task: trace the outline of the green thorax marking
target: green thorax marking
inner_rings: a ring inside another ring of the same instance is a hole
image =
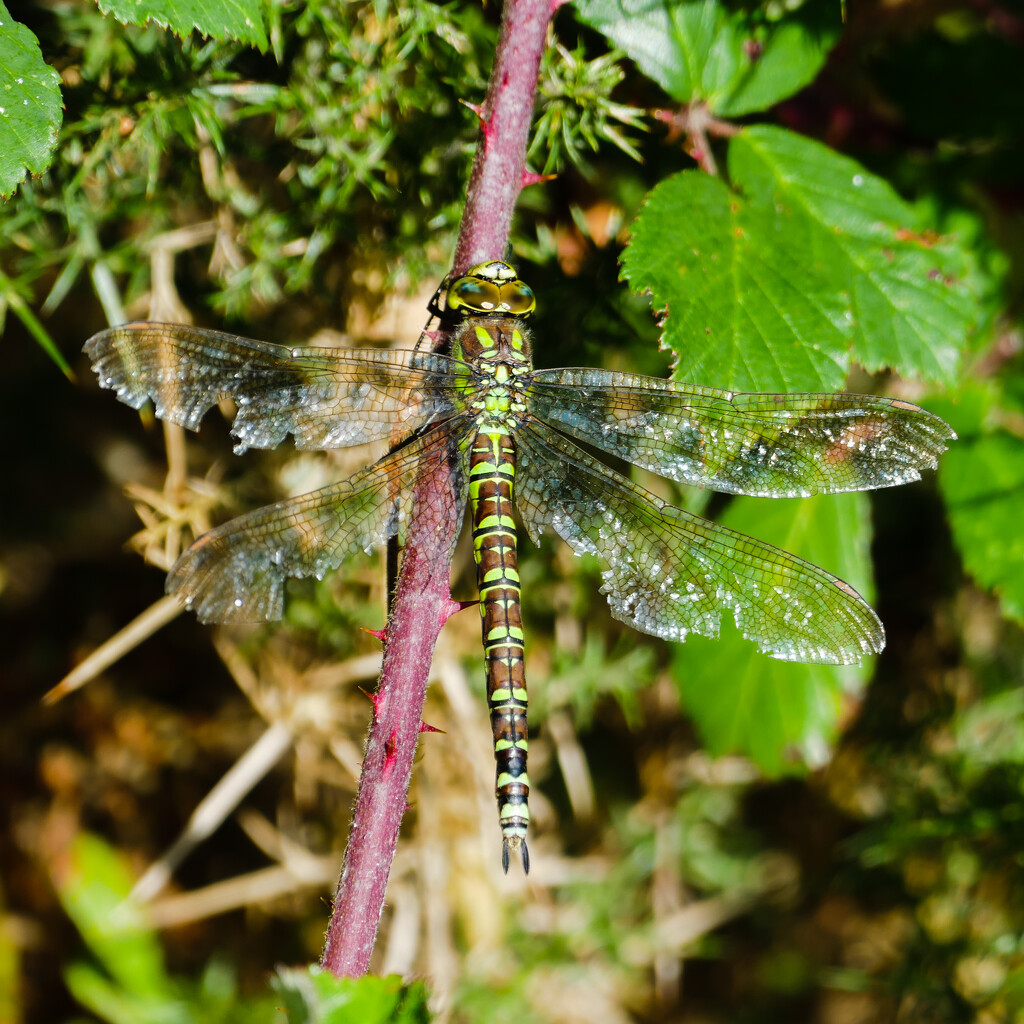
[[[486,433],[501,432],[513,433],[518,418],[524,408],[518,379],[532,369],[528,334],[515,317],[503,319],[475,316],[466,320],[457,332],[453,344],[453,354],[473,367],[475,374],[467,393],[468,405],[477,415],[478,430]]]

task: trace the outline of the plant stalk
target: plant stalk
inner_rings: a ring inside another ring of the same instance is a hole
[[[450,612],[450,559],[461,525],[461,501],[447,465],[430,467],[420,479],[385,639],[384,658],[346,852],[321,960],[322,966],[336,976],[357,977],[368,971],[384,901],[386,887],[404,813],[429,676],[430,658],[441,627]],[[476,111],[483,131],[473,167],[452,270],[457,275],[484,260],[504,258],[514,206],[523,185],[529,129],[548,23],[558,5],[548,0],[506,0],[493,69],[485,101]],[[434,342],[439,349],[448,343],[442,331]]]

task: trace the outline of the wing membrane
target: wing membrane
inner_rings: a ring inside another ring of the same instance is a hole
[[[606,452],[671,479],[731,493],[780,497],[862,490],[900,484],[918,479],[922,468],[932,468],[955,434],[942,419],[908,402],[885,397],[843,394],[772,394],[738,393],[644,376],[596,369],[564,369],[535,371],[528,388],[527,406],[539,419]]]
[[[597,555],[613,615],[642,631],[673,640],[683,640],[689,632],[716,638],[722,608],[730,608],[741,631],[763,651],[779,659],[826,663],[851,663],[884,647],[884,630],[876,615],[849,585],[818,567],[777,548],[664,503],[597,461],[566,439],[551,433],[529,417],[517,432],[516,504],[528,530],[535,539],[550,527],[578,553]]]
[[[466,423],[442,424],[352,476],[349,480],[242,515],[200,537],[176,562],[167,577],[167,592],[174,594],[204,622],[252,622],[279,619],[283,614],[284,583],[288,577],[322,577],[352,554],[382,545],[392,536],[402,536],[412,511],[417,479],[446,461],[450,468],[459,522],[466,502]],[[452,513],[449,508],[444,511],[445,522]]]
[[[134,323],[101,331],[85,344],[102,386],[116,391],[119,399],[136,409],[152,399],[157,417],[195,429],[207,411],[223,397],[233,397],[239,409],[231,432],[239,439],[235,450],[275,447],[291,432],[299,449],[337,448],[412,433],[430,422],[458,412],[458,385],[469,371],[467,366],[441,354],[280,346],[180,324]]]

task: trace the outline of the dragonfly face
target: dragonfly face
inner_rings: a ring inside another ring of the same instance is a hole
[[[402,436],[388,454],[347,481],[240,516],[198,539],[171,569],[166,586],[205,621],[262,621],[282,617],[284,583],[288,577],[323,576],[353,554],[403,536],[418,478],[443,459],[472,518],[505,866],[516,850],[528,868],[525,838],[528,822],[526,692],[514,508],[533,539],[552,529],[578,553],[596,555],[613,615],[640,630],[677,642],[692,633],[716,637],[722,613],[731,613],[742,633],[775,659],[846,664],[883,649],[884,628],[852,587],[812,563],[667,504],[589,454],[577,442],[673,480],[740,494],[789,496],[871,489],[916,480],[956,436],[943,420],[905,401],[877,396],[834,394],[752,395],[631,374],[585,368],[533,370],[526,321],[535,309],[534,295],[509,264],[493,261],[476,266],[446,288],[444,314],[455,324],[452,353],[283,347],[183,325],[136,323],[101,331],[85,344],[101,383],[135,409],[152,400],[157,416],[194,428],[222,396],[235,399],[237,449],[274,447],[290,435],[301,450],[339,447]]]

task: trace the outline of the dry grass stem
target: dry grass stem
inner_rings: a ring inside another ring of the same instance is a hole
[[[245,907],[262,903],[313,888],[329,889],[336,882],[337,854],[316,858],[320,876],[313,878],[307,873],[298,876],[287,867],[275,866],[245,874],[186,893],[163,897],[146,906],[147,921],[155,928],[173,928]]]
[[[761,894],[744,896],[714,897],[689,904],[667,917],[658,924],[656,933],[659,951],[674,950],[678,955],[694,942],[726,923],[748,912],[761,898]]]
[[[289,869],[296,878],[307,877],[314,881],[320,878],[320,859],[301,844],[291,838],[274,825],[263,815],[251,809],[242,809],[237,816],[238,823],[254,845],[271,859],[278,862]]]
[[[280,759],[293,743],[293,736],[289,727],[281,722],[275,722],[261,736],[232,766],[196,807],[181,834],[158,861],[154,862],[134,887],[129,899],[139,902],[148,902],[167,885],[174,871],[191,851],[212,834],[250,791]]]
[[[153,604],[89,655],[42,698],[44,704],[52,705],[68,694],[84,685],[179,615],[184,610],[174,596],[165,596]]]
[[[405,977],[412,977],[420,952],[420,938],[423,933],[423,905],[418,885],[407,882],[400,883],[396,881],[388,887],[388,901],[391,911],[391,921],[386,934],[383,959],[380,973],[385,976],[396,974]]]
[[[586,756],[580,743],[571,717],[565,710],[551,712],[545,724],[547,733],[553,744],[573,813],[577,820],[585,822],[593,819],[596,804],[593,783]]]

